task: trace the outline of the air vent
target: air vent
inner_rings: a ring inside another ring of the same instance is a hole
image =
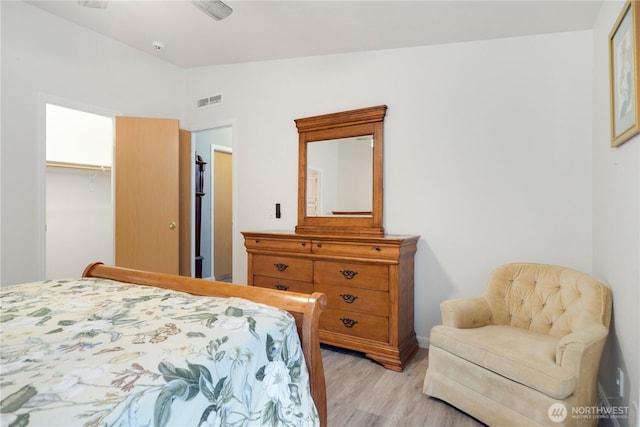
[[[222,95],[214,95],[216,96],[207,97],[197,100],[197,106],[198,108],[202,108],[208,106],[221,103],[222,101]]]

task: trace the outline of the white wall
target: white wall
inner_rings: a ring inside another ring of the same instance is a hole
[[[205,93],[222,93],[226,102],[204,111],[187,108],[185,115],[192,123],[230,119],[238,121],[234,154],[237,198],[234,250],[234,282],[246,282],[246,256],[240,230],[292,230],[297,223],[297,132],[293,119],[385,103],[389,106],[385,123],[385,230],[391,234],[421,234],[416,261],[416,330],[422,345],[426,345],[430,328],[440,322],[439,304],[443,299],[480,294],[490,271],[500,264],[513,261],[537,261],[564,265],[591,272],[592,243],[591,142],[592,33],[580,32],[438,46],[243,64],[188,70],[184,104],[190,106]],[[275,220],[269,215],[275,202],[281,202],[283,219]]]
[[[357,140],[354,142],[340,145],[340,150],[338,166],[338,181],[342,184],[335,190],[338,198],[337,210],[356,211],[371,211],[373,204],[373,196],[372,192],[373,184],[373,147],[371,144],[371,138],[364,140]]]
[[[114,129],[113,118],[108,116],[74,109],[54,104],[46,104],[46,162],[54,162],[71,163],[107,167],[111,167],[113,163],[113,135]]]
[[[111,171],[98,171],[76,170],[48,167],[46,174],[46,220],[47,226],[46,279],[66,278],[77,277],[90,262],[100,261],[109,264],[114,264],[114,233]]]
[[[636,136],[616,149],[610,147],[608,44],[608,36],[623,6],[624,2],[604,2],[594,29],[594,55],[593,148],[593,274],[609,283],[613,290],[613,307],[612,326],[602,362],[600,380],[608,396],[617,396],[615,381],[617,367],[621,367],[625,373],[626,390],[622,399],[610,399],[617,405],[628,407],[634,402],[639,403],[640,361],[639,311],[640,301],[640,136]]]
[[[51,15],[23,2],[1,1],[1,30],[2,71],[1,94],[2,124],[1,185],[2,224],[1,255],[2,275],[0,281],[3,285],[43,279],[45,262],[44,202],[45,162],[43,97],[52,96],[101,108],[118,111],[125,115],[179,118],[181,109],[182,70],[157,59]]]

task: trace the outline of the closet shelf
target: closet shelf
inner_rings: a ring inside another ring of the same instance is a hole
[[[51,161],[47,161],[46,164],[47,167],[54,167],[72,169],[88,170],[99,171],[103,171],[107,172],[112,170],[112,166],[106,166],[94,165],[71,163],[59,162]]]

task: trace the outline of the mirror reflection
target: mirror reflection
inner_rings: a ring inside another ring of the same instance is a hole
[[[372,196],[373,180],[373,134],[353,137],[309,142],[307,146],[306,201],[306,216],[342,216],[371,217],[373,204]]]

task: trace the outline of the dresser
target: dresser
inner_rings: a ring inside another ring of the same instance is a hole
[[[419,236],[359,236],[320,234],[299,234],[292,232],[243,232],[248,258],[248,285],[301,293],[322,292],[328,296],[327,308],[320,318],[320,338],[323,343],[360,352],[391,370],[401,371],[419,349],[414,329],[414,257]]]

